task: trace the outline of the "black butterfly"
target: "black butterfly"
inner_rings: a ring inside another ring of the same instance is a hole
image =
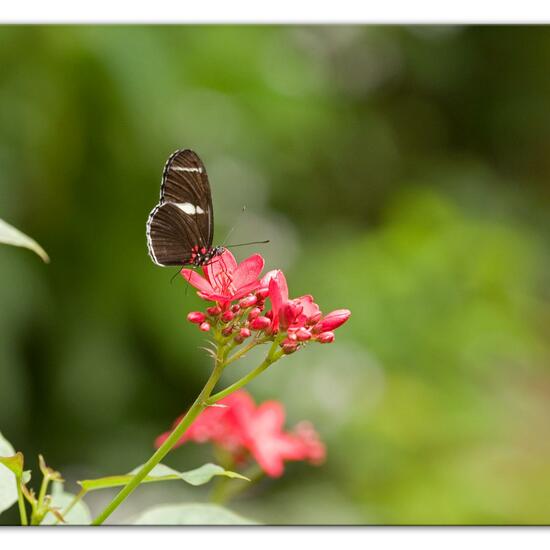
[[[223,247],[212,247],[213,233],[213,212],[211,191],[205,167],[199,157],[192,150],[178,150],[169,157],[164,168],[161,184],[159,204],[151,211],[146,226],[146,232],[149,255],[156,264],[162,266],[178,266],[187,265],[202,266],[224,251]]]

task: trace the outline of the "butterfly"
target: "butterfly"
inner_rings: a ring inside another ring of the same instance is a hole
[[[181,266],[185,265],[202,266],[210,262],[213,258],[222,254],[226,250],[222,246],[212,247],[214,221],[211,191],[205,167],[198,155],[189,149],[175,151],[168,159],[164,168],[161,183],[159,202],[151,212],[147,220],[146,229],[148,252],[154,263],[161,266]]]

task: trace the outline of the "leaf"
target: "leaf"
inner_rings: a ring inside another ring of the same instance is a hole
[[[218,505],[206,504],[181,504],[177,505],[163,505],[154,507],[142,513],[133,523],[137,525],[257,525],[258,523],[254,521],[236,514]]]
[[[24,247],[33,251],[42,258],[44,262],[49,263],[49,257],[42,247],[33,239],[29,237],[14,227],[10,225],[1,219],[0,220],[0,243],[3,243],[15,246]]]
[[[208,463],[196,469],[186,472],[179,472],[163,464],[158,464],[141,483],[175,480],[182,480],[192,485],[196,486],[204,484],[208,482],[215,476],[225,476],[230,478],[241,479],[249,481],[249,479],[237,473],[223,469],[221,466],[210,463]],[[82,487],[88,491],[111,487],[126,485],[143,466],[139,466],[128,474],[124,475],[112,476],[89,480],[83,480],[78,482]]]
[[[81,500],[74,505],[74,507],[63,518],[64,524],[71,525],[89,525],[92,520],[91,513],[87,505]],[[59,482],[54,482],[51,495],[52,499],[50,506],[58,510],[58,513],[63,512],[72,502],[75,497],[74,494],[68,493],[63,490],[63,484]],[[49,511],[44,518],[40,525],[51,525],[58,523],[58,518],[53,511]]]
[[[0,513],[1,513],[11,507],[18,500],[16,476],[10,466],[10,469],[4,464],[0,462]],[[5,457],[14,458],[15,451],[11,444],[0,434],[0,456]]]

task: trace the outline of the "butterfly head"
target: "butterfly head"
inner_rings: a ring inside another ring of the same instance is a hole
[[[191,254],[190,263],[195,266],[202,266],[209,263],[213,258],[222,254],[225,250],[225,248],[220,246],[208,249],[204,247],[194,246],[192,249]]]

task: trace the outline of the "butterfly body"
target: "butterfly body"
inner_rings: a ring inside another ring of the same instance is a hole
[[[213,233],[213,212],[211,191],[205,167],[197,154],[188,149],[177,151],[170,156],[164,168],[162,177],[159,202],[149,215],[146,227],[147,242],[149,254],[155,264],[162,266],[204,265],[223,252],[223,247],[212,247]]]

